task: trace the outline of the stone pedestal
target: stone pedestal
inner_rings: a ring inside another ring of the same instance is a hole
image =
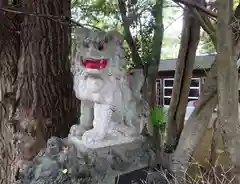
[[[42,152],[31,162],[24,163],[20,171],[18,183],[21,184],[50,184],[48,183],[57,184],[115,184],[115,178],[123,174],[152,165],[155,155],[148,141],[141,137],[118,137],[118,140],[109,140],[97,145],[84,145],[81,140],[76,137],[71,137],[71,136],[63,140],[54,136],[48,140],[47,148]]]
[[[78,151],[78,153],[85,154],[94,162],[95,168],[91,168],[94,170],[94,174],[92,175],[92,179],[93,179],[92,183],[96,184],[111,184],[115,183],[115,178],[120,175],[126,173],[142,168],[152,165],[154,161],[154,153],[149,142],[145,138],[140,136],[138,137],[120,137],[116,140],[112,139],[113,140],[104,140],[101,144],[93,145],[84,145],[82,141],[78,138],[69,136],[68,139],[69,143],[74,145]]]

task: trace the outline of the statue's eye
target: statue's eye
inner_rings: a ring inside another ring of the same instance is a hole
[[[89,48],[89,41],[85,40],[83,42],[83,47],[88,48]]]
[[[99,42],[98,45],[98,50],[101,51],[104,49],[104,43],[103,42]]]

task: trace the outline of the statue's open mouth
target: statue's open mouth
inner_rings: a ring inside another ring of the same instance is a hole
[[[94,69],[99,69],[97,70],[104,69],[106,68],[108,64],[108,60],[106,59],[85,59],[81,61],[83,62],[82,63],[85,68]]]

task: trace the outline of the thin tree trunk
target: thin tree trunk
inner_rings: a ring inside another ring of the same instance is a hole
[[[232,14],[233,1],[217,0],[218,10],[217,38],[218,42],[217,47],[217,66],[218,88],[218,98],[219,118],[219,122],[224,143],[225,151],[228,151],[231,157],[233,166],[234,166],[233,171],[236,178],[237,183],[240,183],[240,154],[239,156],[240,148],[240,124],[238,116],[238,72],[236,62],[236,57],[233,56],[234,50],[233,52],[232,30],[232,26],[228,23],[231,22]]]
[[[71,41],[70,40],[70,25],[64,24],[58,20],[53,20],[41,17],[25,16],[21,34],[22,46],[22,53],[20,61],[18,78],[20,82],[19,85],[20,97],[20,104],[19,108],[28,112],[28,116],[39,121],[44,121],[49,120],[51,122],[44,133],[44,138],[47,139],[53,135],[63,137],[67,136],[70,128],[76,121],[78,111],[79,103],[75,97],[73,89],[73,82],[72,75],[70,72],[70,63],[69,58]],[[48,1],[42,0],[37,1],[33,0],[26,0],[22,3],[26,6],[24,8],[30,11],[42,14],[48,14],[61,17],[65,16],[70,18],[70,1],[62,0],[57,1],[51,0]],[[46,122],[43,124],[47,126]]]
[[[182,131],[184,125],[184,121],[187,103],[188,103],[188,96],[191,83],[192,75],[192,70],[193,70],[196,53],[197,48],[200,36],[200,25],[198,21],[192,14],[191,10],[187,9],[184,13],[184,20],[182,32],[181,43],[177,63],[174,80],[174,84],[172,94],[172,96],[168,113],[168,125],[167,142],[166,147],[173,151],[178,143],[178,140]]]
[[[158,69],[161,57],[161,52],[163,36],[163,29],[164,31],[163,24],[163,0],[157,0],[155,6],[153,7],[152,14],[155,19],[155,26],[153,39],[152,50],[152,59],[149,63],[148,72],[147,80],[146,88],[148,93],[144,92],[145,96],[143,97],[148,100],[147,101],[149,104],[151,110],[155,108],[156,106],[156,81],[158,73]],[[149,119],[148,124],[148,128],[149,132],[152,131],[153,138],[153,142],[156,149],[156,155],[157,157],[156,164],[161,164],[161,156],[161,137],[160,130],[159,126],[153,127],[151,119]]]
[[[19,39],[19,35],[18,33],[19,29],[19,25],[18,18],[15,14],[7,13],[4,14],[0,11],[0,71],[0,99],[3,103],[5,99],[4,97],[8,92],[15,93],[16,91],[16,87],[14,83],[17,75],[17,65],[19,54],[19,45],[20,47]],[[15,182],[16,170],[17,172],[16,162],[18,159],[18,150],[15,144],[13,144],[13,139],[14,133],[12,127],[9,126],[7,115],[1,105],[0,110],[0,184],[12,184]],[[0,0],[0,8],[8,5],[8,0]]]

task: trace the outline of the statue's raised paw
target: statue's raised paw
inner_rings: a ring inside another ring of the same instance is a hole
[[[70,135],[75,136],[81,137],[84,133],[85,131],[86,133],[86,129],[85,129],[80,125],[73,125],[70,129]]]
[[[87,131],[83,134],[82,139],[83,140],[85,144],[94,144],[100,142],[105,138],[105,134],[102,134],[97,131],[97,130],[92,129]]]

